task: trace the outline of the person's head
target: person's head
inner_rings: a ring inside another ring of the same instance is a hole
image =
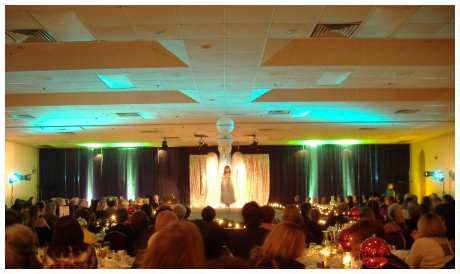
[[[404,195],[401,193],[397,193],[396,196],[396,201],[401,204],[403,203],[404,199]]]
[[[432,197],[432,204],[433,208],[435,208],[440,204],[442,203],[442,199],[438,197],[434,197],[433,199]]]
[[[22,223],[22,219],[17,211],[10,209],[6,209],[5,214],[5,227],[18,223]]]
[[[326,202],[326,198],[327,197],[323,196],[321,198],[321,204],[326,204],[327,200]]]
[[[414,199],[412,200],[416,201],[418,204],[418,196],[414,194],[410,196]]]
[[[114,208],[115,206],[115,201],[113,200],[108,200],[107,203],[108,208]]]
[[[185,206],[186,212],[184,218],[186,221],[188,219],[191,213],[191,209],[187,206]]]
[[[337,195],[337,203],[343,203],[344,201],[343,196],[341,195]]]
[[[194,223],[185,221],[171,224],[159,231],[156,237],[154,237],[153,242],[143,254],[140,264],[140,268],[147,269],[169,269],[173,268],[182,269],[194,269],[201,268],[205,261],[205,254],[204,245],[201,233]]]
[[[450,195],[448,194],[446,194],[442,196],[442,202],[445,203],[452,203],[454,202],[454,198]]]
[[[433,206],[432,201],[430,196],[425,196],[423,197],[422,197],[420,205],[421,213],[423,214],[428,212],[432,212],[433,210]]]
[[[146,213],[146,214],[148,217],[149,218],[153,217],[153,208],[151,204],[147,203],[145,204],[143,204],[140,209],[141,210]]]
[[[230,165],[229,167],[228,165],[224,167],[224,174],[230,174],[231,172],[231,170]]]
[[[355,223],[350,226],[350,230],[351,240],[350,248],[353,256],[357,256],[359,253],[359,249],[362,242],[366,239],[373,236],[375,233],[375,236],[384,239],[385,237],[385,232],[383,224],[381,221],[375,218],[361,218]]]
[[[53,228],[52,241],[51,239],[50,249],[52,253],[57,255],[63,253],[67,256],[71,250],[74,253],[78,253],[81,249],[84,244],[84,236],[83,231],[80,225],[76,219],[72,216],[68,215],[60,218],[55,224]]]
[[[346,195],[345,201],[347,204],[351,204],[353,201],[353,196],[349,195],[347,197]]]
[[[205,221],[212,221],[216,216],[216,212],[214,208],[210,206],[207,206],[203,208],[201,212],[202,219]]]
[[[318,223],[318,220],[319,222],[321,216],[321,212],[318,209],[314,208],[310,210],[309,215],[310,218],[313,223]]]
[[[266,261],[279,258],[295,260],[295,259],[300,257],[306,246],[305,241],[305,233],[301,225],[288,221],[283,221],[275,226],[270,232],[265,239],[262,246],[253,250],[251,255],[254,260],[257,268],[257,265]]]
[[[106,200],[100,200],[98,203],[98,205],[96,211],[103,211],[107,209],[107,204]]]
[[[292,205],[287,205],[283,211],[283,215],[282,217],[283,221],[289,221],[297,223],[302,225],[304,223],[299,209],[296,205],[290,204]]]
[[[446,233],[446,228],[440,216],[434,213],[430,212],[421,215],[419,219],[417,224],[418,230],[420,233],[421,237],[444,237]]]
[[[386,195],[388,196],[385,196],[385,204],[388,206],[396,202],[395,199],[395,197],[390,195]]]
[[[318,204],[319,202],[319,198],[316,196],[314,196],[312,202],[314,204]]]
[[[312,208],[310,203],[302,203],[300,206],[300,210],[302,217],[308,217],[309,212],[311,209]]]
[[[158,232],[166,226],[172,223],[177,222],[179,221],[177,215],[173,212],[170,210],[163,210],[157,215],[155,223],[155,231]]]
[[[91,218],[91,214],[89,210],[85,208],[77,208],[73,213],[74,218],[79,219],[77,218],[82,218],[89,224],[90,224]]]
[[[71,198],[69,202],[69,206],[77,206],[79,201],[79,198],[73,197],[75,198]]]
[[[305,203],[310,203],[311,201],[310,197],[308,196],[306,196],[305,199]]]
[[[78,202],[78,207],[83,208],[88,208],[89,206],[88,201],[84,199],[80,199]]]
[[[135,232],[140,232],[147,228],[149,225],[149,220],[147,215],[144,211],[140,210],[136,210],[132,215],[130,219],[130,228]]]
[[[35,205],[36,200],[35,199],[34,197],[29,197],[29,200],[28,198],[27,203],[28,207],[30,207],[34,205]]]
[[[153,197],[155,202],[158,202],[159,200],[159,196],[158,195],[154,195]]]
[[[177,216],[179,220],[179,221],[183,220],[186,214],[186,207],[181,204],[175,204],[173,207],[173,211]]]
[[[374,213],[374,215],[380,215],[380,211],[379,213],[380,207],[379,202],[373,199],[369,199],[366,204],[366,207],[371,208]]]
[[[127,220],[129,216],[129,213],[127,209],[125,208],[118,208],[117,210],[116,208],[115,214],[117,222],[118,223],[125,223]]]
[[[300,200],[300,195],[295,195],[294,198],[294,202],[299,202]]]
[[[389,219],[399,224],[403,224],[404,222],[404,216],[402,210],[402,206],[397,203],[392,203],[394,204],[389,205],[387,210]]]
[[[28,211],[29,216],[28,217],[29,223],[30,223],[38,219],[41,212],[38,206],[36,205],[29,207],[29,213]]]
[[[38,239],[36,235],[32,229],[26,225],[20,224],[14,224],[5,228],[5,269],[28,269],[39,268],[41,264],[37,259],[36,252],[37,252],[36,248],[38,244]]]
[[[274,220],[275,216],[275,210],[270,206],[266,205],[261,207],[261,222],[264,223],[272,224]]]
[[[412,201],[408,203],[407,208],[407,212],[409,216],[409,218],[419,218],[419,217],[421,213],[420,205],[414,201]]]
[[[394,188],[394,187],[393,183],[388,183],[387,188],[391,190]]]
[[[254,201],[252,201],[245,204],[242,209],[242,214],[243,220],[247,228],[254,228],[259,226],[261,222],[261,211],[260,206]]]

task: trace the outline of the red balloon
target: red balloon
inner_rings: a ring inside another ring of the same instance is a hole
[[[374,236],[367,239],[361,243],[360,248],[360,257],[363,263],[367,266],[371,268],[381,268],[387,264],[390,253],[390,249],[387,243],[382,239]]]
[[[351,251],[351,247],[350,249],[351,243],[351,237],[350,228],[346,228],[340,231],[337,237],[338,242],[345,252],[346,251]]]
[[[350,209],[348,213],[349,219],[355,221],[360,219],[361,215],[361,211],[358,207],[354,207]]]

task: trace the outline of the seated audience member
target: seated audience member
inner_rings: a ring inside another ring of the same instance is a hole
[[[106,232],[107,234],[113,231],[118,231],[122,233],[127,236],[131,231],[130,227],[129,226],[125,224],[128,219],[129,215],[128,210],[124,208],[120,208],[115,211],[115,213],[117,224],[114,226],[109,228]]]
[[[78,217],[77,220],[81,227],[83,231],[84,235],[84,242],[88,244],[93,244],[97,242],[97,239],[96,234],[93,233],[88,231],[87,229],[88,225],[86,220],[84,218],[80,217]]]
[[[446,227],[446,236],[451,243],[452,248],[454,249],[455,233],[456,226],[455,217],[455,203],[444,203],[437,206],[434,211],[437,214],[442,217],[442,219]]]
[[[97,234],[89,230],[90,227],[94,226],[94,218],[91,214],[88,208],[79,208],[74,211],[73,215],[77,220],[81,218],[86,222],[79,221],[79,222],[82,227],[84,234],[84,242],[87,243],[91,244],[96,242],[97,240],[96,235]]]
[[[350,247],[352,255],[355,259],[355,260],[359,260],[359,252],[361,243],[368,238],[374,236],[384,239],[385,235],[383,224],[380,220],[373,218],[361,218],[355,223],[350,226],[351,243]],[[408,269],[409,267],[405,262],[392,253],[390,251],[387,264],[382,269]],[[364,263],[361,268],[369,268]]]
[[[96,218],[100,219],[104,219],[109,217],[107,210],[107,204],[106,200],[100,200],[97,205],[96,211],[95,212]]]
[[[201,233],[204,241],[206,258],[208,259],[215,258],[220,256],[222,246],[225,245],[225,230],[214,221],[214,219],[216,216],[216,212],[214,208],[210,206],[205,206],[201,212],[202,220],[196,220],[194,221]]]
[[[321,205],[326,205],[327,203],[326,197],[324,196],[322,196],[320,202]]]
[[[388,220],[388,207],[392,204],[396,202],[394,196],[385,196],[383,200],[383,202],[380,206],[380,213],[384,218],[387,222]]]
[[[380,205],[378,201],[374,199],[369,199],[367,203],[366,204],[367,207],[372,209],[372,210],[374,214],[374,218],[378,219],[379,220],[383,223],[385,223],[385,219],[384,218],[380,213]]]
[[[401,193],[397,193],[396,197],[396,201],[394,201],[402,206],[404,201],[404,195]]]
[[[263,228],[269,230],[269,231],[273,229],[274,226],[273,221],[274,223],[275,214],[275,210],[270,206],[266,205],[261,207],[261,215],[262,213],[261,219],[261,223],[258,227]]]
[[[97,258],[94,249],[90,244],[84,243],[84,235],[80,225],[76,219],[72,216],[62,216],[54,226],[53,236],[51,243],[45,247],[44,253],[43,264],[45,269],[58,262],[62,262],[71,263],[80,268],[91,269],[97,268]]]
[[[345,202],[343,196],[344,195],[339,194],[338,196],[337,194],[337,199],[336,200],[337,204],[344,203]]]
[[[314,196],[312,200],[312,204],[315,205],[317,205],[319,202],[319,198],[316,196]]]
[[[29,208],[29,212],[28,225],[35,230],[36,233],[39,240],[39,246],[43,246],[43,245],[51,240],[51,234],[52,236],[51,228],[43,217],[41,208],[37,204]]]
[[[26,202],[22,200],[16,200],[14,204],[12,205],[11,209],[17,212],[19,217],[20,217],[20,223],[24,223],[23,224],[27,223],[27,216],[25,216],[24,212],[27,207]]]
[[[77,206],[80,208],[89,208],[89,206],[88,201],[84,199],[80,199],[78,202]]]
[[[295,195],[294,198],[293,204],[298,205],[300,204],[300,195]]]
[[[153,208],[155,209],[161,205],[161,203],[159,199],[159,195],[154,195],[153,198],[153,202],[151,203]]]
[[[265,229],[259,227],[261,220],[261,211],[260,207],[256,202],[252,201],[245,204],[242,209],[242,215],[244,223],[246,228],[229,231],[226,237],[226,242],[228,247],[235,256],[240,257],[244,259],[249,259],[250,253],[253,247],[257,245],[261,245],[263,241],[268,233],[269,232]]]
[[[43,216],[48,224],[49,224],[51,228],[57,221],[59,218],[60,217],[56,215],[56,204],[53,202],[48,202],[45,207],[45,210]]]
[[[421,214],[424,214],[429,212],[433,212],[434,208],[433,207],[432,201],[430,196],[424,196],[421,200],[420,206],[420,210]]]
[[[397,232],[398,233],[402,232],[405,227],[405,224],[401,206],[396,203],[392,203],[388,208],[388,215],[390,222],[386,224],[385,224],[384,228],[386,234],[393,232]]]
[[[309,245],[310,244],[312,243],[321,244],[323,236],[323,235],[322,231],[325,230],[325,227],[319,224],[319,221],[321,217],[321,214],[319,210],[315,208],[314,208],[310,210],[309,216],[311,220],[307,225],[308,230],[311,237],[307,239]]]
[[[310,222],[309,213],[311,209],[312,208],[310,203],[302,203],[300,206],[300,208],[301,216],[304,222],[304,224],[306,224]]]
[[[421,214],[421,212],[419,204],[414,201],[410,201],[407,206],[407,215],[408,219],[405,220],[405,223],[409,230],[411,231],[417,229],[418,224],[418,220]]]
[[[153,242],[155,237],[157,237],[157,233],[162,229],[170,224],[174,223],[179,221],[179,220],[176,214],[170,210],[163,210],[157,215],[155,225],[155,232],[150,238],[148,241],[148,247],[150,247]]]
[[[176,222],[165,227],[157,232],[157,237],[154,238],[152,243],[145,252],[142,253],[140,260],[140,268],[145,269],[194,269],[201,268],[205,261],[205,255],[204,246],[200,231],[193,222]]]
[[[285,221],[291,221],[297,223],[302,226],[304,225],[304,222],[299,209],[296,205],[292,204],[288,205],[284,208],[283,213],[282,220]]]
[[[172,209],[173,211],[177,216],[179,220],[179,221],[183,221],[186,214],[186,207],[181,204],[175,204]]]
[[[185,206],[186,212],[184,218],[184,220],[188,220],[189,217],[191,213],[191,209],[187,206]]]
[[[305,235],[302,226],[296,223],[288,221],[283,221],[277,225],[269,233],[261,246],[254,247],[251,253],[251,260],[253,261],[255,268],[286,269],[301,269],[306,267],[301,263],[295,260],[302,255],[305,245]]]
[[[440,216],[431,212],[430,213],[422,214],[419,219],[418,224],[418,230],[413,230],[412,235],[415,241],[414,241],[409,254],[405,259],[406,263],[412,268],[418,268],[431,269],[444,267],[448,262],[454,258],[454,253],[448,240],[445,236],[446,228]]]
[[[349,195],[345,197],[347,198],[346,199],[345,203],[348,205],[349,209],[353,208],[354,206],[353,200],[353,196]]]
[[[140,246],[135,246],[137,240],[144,230],[146,230],[149,226],[149,220],[147,214],[142,210],[136,210],[131,217],[129,226],[131,230],[127,235],[127,245],[128,243],[127,250],[129,255],[133,254],[137,254],[137,250],[138,251]],[[152,206],[149,204],[145,204],[143,205],[147,205]]]
[[[149,225],[154,225],[155,221],[154,217],[153,216],[153,208],[151,204],[147,203],[145,204],[143,204],[140,209],[141,210],[146,213],[147,216],[149,221]]]
[[[14,224],[22,224],[22,219],[17,211],[10,209],[6,209],[5,214],[5,227],[10,226]]]
[[[106,213],[109,217],[115,214],[116,210],[117,210],[117,206],[115,200],[113,199],[109,200],[107,200],[107,207],[106,212],[108,213]]]
[[[350,221],[348,217],[347,218],[348,210],[348,205],[345,203],[341,203],[337,205],[337,216],[333,215],[329,217],[328,218],[326,222],[325,227],[327,228],[330,226],[334,226],[337,224],[342,224],[347,223]]]
[[[37,250],[38,240],[36,235],[32,229],[22,224],[13,224],[6,227],[5,232],[5,269],[36,269],[43,268],[37,257]]]

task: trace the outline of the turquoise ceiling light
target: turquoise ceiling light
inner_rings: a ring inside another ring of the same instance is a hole
[[[131,81],[126,74],[121,74],[103,75],[97,74],[97,77],[106,85],[110,88],[113,89],[121,89],[134,88],[136,87]]]

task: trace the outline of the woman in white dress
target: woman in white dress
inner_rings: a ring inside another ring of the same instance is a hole
[[[221,203],[225,204],[227,209],[230,209],[230,205],[234,203],[235,203],[235,197],[233,184],[231,176],[231,170],[229,166],[225,166],[224,171],[224,173],[222,177],[221,186]]]

